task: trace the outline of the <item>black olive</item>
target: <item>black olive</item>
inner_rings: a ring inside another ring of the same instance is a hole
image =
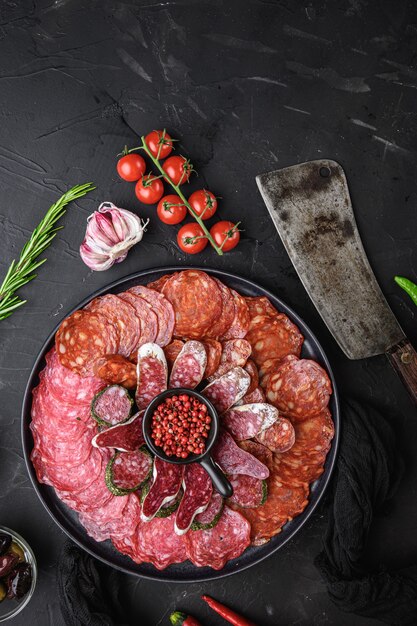
[[[10,573],[7,578],[7,596],[10,600],[12,598],[21,599],[29,591],[32,581],[32,575],[31,566],[27,563],[18,563]]]
[[[12,542],[12,536],[6,533],[0,533],[0,555],[1,555],[5,554],[8,550]]]
[[[19,557],[14,554],[6,554],[0,557],[0,577],[3,577],[9,574],[9,573],[19,561]]]

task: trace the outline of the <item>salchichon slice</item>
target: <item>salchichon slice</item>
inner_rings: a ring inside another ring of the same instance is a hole
[[[203,512],[207,508],[211,498],[213,490],[211,479],[202,466],[197,463],[192,463],[185,466],[184,470],[183,485],[183,489],[184,493],[177,511],[174,529],[177,534],[181,535],[186,533],[189,529],[196,515]]]
[[[140,347],[138,351],[137,376],[136,403],[139,409],[143,409],[160,393],[167,389],[167,381],[168,371],[166,359],[163,350],[155,343],[147,343]]]
[[[235,404],[245,395],[250,384],[250,375],[240,367],[236,367],[231,370],[205,387],[201,393],[210,400],[219,413],[223,413]]]
[[[252,476],[255,478],[264,479],[269,476],[269,470],[264,464],[251,454],[241,449],[235,442],[232,436],[227,431],[221,431],[213,449],[213,458],[220,466],[226,474],[242,474]]]
[[[235,505],[242,508],[254,508],[262,505],[265,503],[267,496],[267,484],[265,480],[259,479],[252,476],[237,474],[233,475],[229,475],[228,478],[233,488],[233,495],[228,500],[228,505]]]
[[[149,453],[142,450],[138,450],[131,452],[116,452],[107,465],[105,475],[106,484],[109,490],[113,495],[122,496],[139,489],[150,476],[152,465],[152,458]]]
[[[236,440],[240,441],[253,438],[270,427],[278,420],[279,414],[278,409],[267,403],[253,403],[233,407],[224,413],[221,417],[222,424],[233,436]]]
[[[154,459],[152,483],[148,492],[143,500],[141,517],[145,521],[151,520],[162,507],[175,499],[181,487],[183,476],[184,466],[166,462],[156,457]]]
[[[193,389],[200,383],[203,378],[207,362],[207,355],[203,344],[198,341],[191,340],[186,342],[177,357],[173,365],[169,381],[169,386],[173,388],[178,388],[183,387]]]
[[[107,387],[94,396],[91,405],[91,409],[92,417],[101,425],[112,426],[126,421],[129,417],[132,409],[133,401],[128,392],[125,388],[119,385],[112,385]]]
[[[95,435],[92,440],[92,445],[98,448],[113,448],[121,451],[128,452],[135,451],[145,443],[142,429],[143,411],[139,412],[126,421],[109,428]]]
[[[191,530],[195,531],[202,530],[207,530],[213,528],[219,521],[223,511],[224,505],[224,499],[217,491],[213,490],[211,499],[206,509],[201,513],[197,514],[191,526]]]

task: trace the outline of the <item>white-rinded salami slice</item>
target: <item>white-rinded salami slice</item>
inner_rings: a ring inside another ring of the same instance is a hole
[[[92,438],[92,445],[97,448],[111,448],[126,452],[134,451],[141,447],[144,443],[143,430],[142,432],[143,410],[121,424],[118,424],[99,433]]]
[[[181,487],[183,476],[184,466],[166,462],[156,457],[154,459],[152,483],[148,492],[143,500],[141,518],[145,521],[151,520],[161,508],[162,506],[171,502],[175,499]]]
[[[263,431],[267,429],[271,426],[278,420],[279,412],[274,406],[266,403],[254,403],[234,407],[225,412],[221,418],[222,425],[231,433],[236,440],[240,441],[253,438]]]
[[[140,347],[138,351],[137,376],[138,383],[135,396],[137,405],[139,409],[144,409],[158,394],[167,389],[167,381],[168,371],[166,359],[163,350],[155,343],[147,343]]]
[[[241,449],[235,442],[232,436],[226,431],[221,431],[213,449],[213,458],[220,466],[226,474],[242,474],[252,476],[255,478],[264,479],[269,476],[269,470],[264,464],[251,454]]]
[[[191,340],[186,342],[175,360],[171,373],[168,385],[172,388],[178,388],[183,387],[193,389],[200,383],[203,378],[207,361],[206,351],[203,344],[198,341]]]
[[[240,367],[236,367],[214,381],[204,388],[201,393],[209,399],[219,413],[223,413],[234,405],[245,395],[250,384],[250,375]]]
[[[176,513],[175,532],[180,535],[185,534],[189,529],[196,515],[203,512],[207,508],[212,496],[213,489],[211,479],[205,470],[197,463],[192,463],[185,466],[184,470],[183,485],[183,495],[178,509]]]
[[[294,445],[295,439],[295,431],[293,425],[288,419],[280,417],[275,423],[268,428],[262,431],[256,436],[256,440],[258,441],[274,452],[278,452],[282,453],[287,451]]]
[[[214,374],[209,379],[210,381],[218,378],[235,367],[243,367],[246,363],[252,351],[251,344],[244,339],[232,339],[222,343],[222,352],[220,362],[218,367]]]

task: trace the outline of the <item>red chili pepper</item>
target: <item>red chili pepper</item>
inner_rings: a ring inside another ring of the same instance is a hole
[[[203,626],[200,622],[193,617],[181,612],[177,611],[170,615],[170,621],[173,626]]]
[[[255,626],[257,625],[241,616],[222,604],[210,597],[203,594],[202,598],[210,607],[228,622],[235,626]]]

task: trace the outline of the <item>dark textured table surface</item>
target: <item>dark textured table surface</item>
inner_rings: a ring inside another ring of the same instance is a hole
[[[1,522],[18,530],[28,539],[37,554],[40,567],[39,583],[30,607],[12,622],[18,626],[56,626],[60,621],[55,584],[56,562],[65,537],[42,507],[27,476],[20,441],[20,410],[24,387],[35,357],[48,333],[77,302],[102,286],[133,271],[170,264],[198,264],[226,269],[253,279],[276,293],[298,312],[317,334],[333,365],[342,392],[369,398],[396,418],[408,471],[393,504],[377,518],[366,557],[371,567],[401,567],[417,559],[417,464],[415,460],[417,429],[416,410],[384,357],[350,363],[338,348],[306,294],[275,231],[255,185],[256,173],[326,156],[340,161],[347,173],[359,228],[373,268],[388,300],[412,342],[417,343],[416,314],[411,302],[392,282],[396,272],[415,279],[417,272],[416,152],[417,20],[411,1],[372,2],[359,0],[297,2],[265,0],[191,1],[3,0],[0,4],[0,179],[1,271],[2,275],[50,204],[70,185],[93,180],[98,190],[69,208],[64,228],[48,252],[48,260],[35,281],[22,291],[29,303],[0,325],[0,440]],[[378,624],[372,620],[340,614],[330,601],[312,561],[319,550],[326,512],[323,505],[294,540],[262,564],[235,576],[202,585],[163,584],[125,577],[131,592],[132,624],[167,625],[169,612],[176,607],[191,609],[208,624],[220,625],[197,600],[202,590],[229,602],[262,625]],[[222,196],[220,217],[244,222],[241,246],[221,259],[209,249],[196,258],[184,256],[174,242],[173,230],[157,221],[154,208],[139,206],[131,185],[120,180],[115,173],[115,154],[126,144],[135,145],[139,134],[164,125],[181,140],[181,150],[191,156],[199,173],[198,186],[203,184]],[[80,260],[78,252],[88,214],[105,199],[152,219],[145,237],[122,264],[102,273],[92,273]]]

